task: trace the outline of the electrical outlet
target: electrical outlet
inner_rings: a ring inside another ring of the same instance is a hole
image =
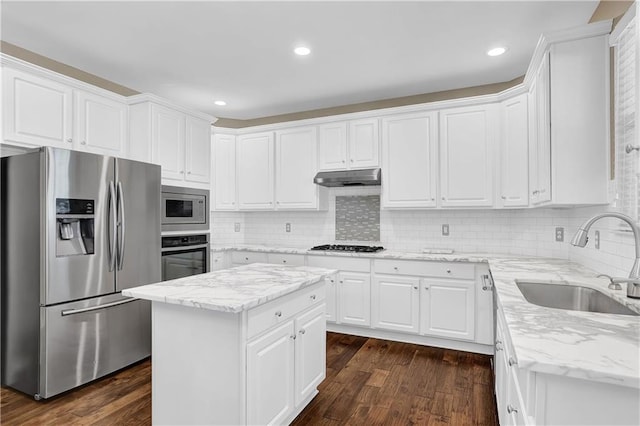
[[[595,249],[600,249],[600,231],[598,230],[596,230],[594,234],[595,234],[594,242],[595,244]]]
[[[555,230],[555,241],[558,242],[563,242],[564,240],[564,228],[562,227],[556,227]]]
[[[287,232],[291,232],[291,225],[290,223],[286,223],[285,226],[286,233]]]
[[[442,235],[445,236],[449,236],[450,233],[449,224],[443,224],[442,227]]]
[[[234,232],[240,232],[241,228],[241,224],[239,223],[234,223]]]

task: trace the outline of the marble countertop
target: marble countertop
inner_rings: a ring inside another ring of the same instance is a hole
[[[556,309],[539,306],[528,302],[517,287],[516,280],[527,280],[557,284],[579,285],[596,289],[608,295],[636,312],[640,312],[640,300],[627,298],[625,284],[622,291],[607,289],[608,279],[596,277],[598,273],[574,262],[559,259],[484,253],[477,254],[464,253],[442,254],[399,252],[386,250],[376,253],[348,253],[324,251],[313,251],[303,248],[294,248],[236,245],[238,246],[214,247],[213,251],[244,250],[258,252],[314,255],[435,261],[488,263],[494,280],[498,303],[502,308],[519,366],[533,371],[640,388],[640,316],[617,315]]]
[[[248,265],[132,288],[123,290],[121,294],[131,297],[204,309],[235,313],[244,311],[318,282],[336,271],[317,267],[291,266],[255,263]]]

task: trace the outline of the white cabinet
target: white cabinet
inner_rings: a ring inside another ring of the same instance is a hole
[[[275,187],[276,209],[281,210],[292,209],[318,209],[325,206],[321,206],[320,191],[325,194],[326,190],[315,184],[313,180],[317,170],[317,129],[313,127],[306,127],[276,131],[275,153],[276,157],[275,164]]]
[[[379,128],[378,119],[374,118],[327,124],[319,127],[319,170],[333,170],[370,168],[379,166]]]
[[[333,275],[325,278],[326,288],[326,321],[335,323],[337,320],[337,283],[338,279],[337,275]]]
[[[124,156],[127,149],[127,108],[124,102],[117,100],[119,96],[108,97],[73,88],[53,80],[5,67],[3,71],[4,94],[3,99],[4,140],[32,146],[48,146],[85,151],[105,155]]]
[[[528,188],[529,173],[528,160],[528,141],[529,137],[528,124],[528,97],[526,93],[505,101],[501,104],[502,112],[502,128],[500,156],[500,189],[499,193],[502,207],[527,207],[529,203]]]
[[[123,156],[126,151],[127,133],[127,109],[125,104],[87,92],[76,90],[74,99],[75,109],[75,126],[74,148],[103,155]]]
[[[341,323],[362,326],[370,326],[370,297],[371,277],[369,273],[355,272],[341,272],[338,275],[338,321]]]
[[[325,306],[320,305],[299,316],[295,322],[295,331],[297,331],[295,342],[295,404],[299,405],[312,396],[318,386],[324,379],[326,372],[326,329]]]
[[[372,327],[390,330],[410,332],[417,333],[419,328],[419,308],[420,302],[419,291],[420,279],[416,277],[403,277],[375,274],[372,290]]]
[[[427,208],[436,206],[438,157],[437,156],[437,112],[420,113],[382,118],[382,208]]]
[[[551,198],[551,154],[550,121],[549,53],[546,53],[537,71],[529,93],[529,116],[530,134],[529,165],[530,175],[529,180],[531,204],[539,204],[549,202]]]
[[[294,409],[294,371],[295,366],[294,357],[295,332],[293,320],[288,322],[247,344],[247,424],[282,424]]]
[[[532,126],[530,138],[530,199],[532,204],[547,204],[563,206],[608,203],[609,157],[609,51],[606,35],[554,43],[545,54],[530,90],[530,122]]]
[[[421,287],[421,334],[465,340],[474,340],[475,330],[475,281],[440,279],[423,279]]]
[[[3,116],[4,140],[38,146],[45,145],[71,149],[73,145],[72,104],[72,88],[61,83],[3,66]]]
[[[493,165],[494,151],[496,143],[496,110],[494,105],[481,105],[477,106],[447,109],[440,112],[440,163],[441,205],[445,207],[492,207],[493,201],[494,169]]]
[[[210,176],[210,170],[211,119],[188,114],[177,108],[145,95],[139,95],[130,101],[129,112],[130,121],[129,148],[129,157],[135,160],[155,163],[161,165],[163,182],[170,185],[209,188]]]
[[[273,133],[248,134],[237,137],[236,147],[237,188],[239,208],[243,210],[269,210],[274,208],[274,148]]]
[[[217,134],[213,136],[212,151],[212,187],[211,191],[212,205],[214,210],[237,210],[236,177],[236,138],[232,135]]]

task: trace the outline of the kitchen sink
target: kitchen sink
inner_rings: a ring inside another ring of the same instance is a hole
[[[524,281],[515,281],[518,287],[525,298],[530,303],[545,307],[561,309],[614,314],[639,316],[640,314],[635,312],[616,300],[597,290],[583,286]]]

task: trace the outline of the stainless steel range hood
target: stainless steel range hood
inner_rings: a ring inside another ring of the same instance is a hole
[[[381,172],[380,168],[374,168],[372,169],[353,170],[343,171],[318,172],[314,179],[314,183],[322,186],[329,187],[363,186],[381,185]]]

